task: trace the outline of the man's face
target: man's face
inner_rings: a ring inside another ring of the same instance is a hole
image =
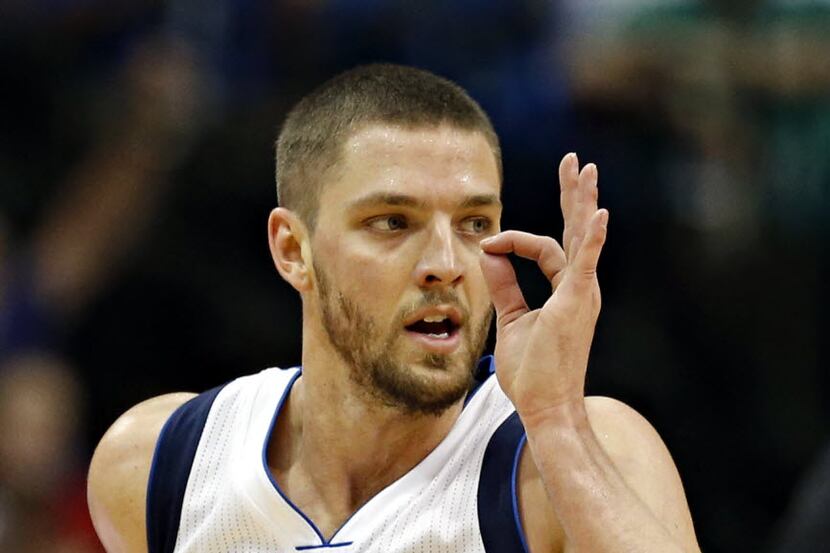
[[[473,368],[484,347],[492,313],[488,292],[478,262],[480,239],[498,233],[501,210],[499,173],[492,150],[483,135],[444,126],[411,130],[377,124],[356,132],[345,144],[343,158],[332,181],[325,184],[320,199],[319,217],[312,241],[318,312],[326,333],[338,354],[350,367],[350,377],[373,400],[409,413],[439,414],[463,397],[470,387]]]

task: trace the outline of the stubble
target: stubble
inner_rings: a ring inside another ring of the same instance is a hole
[[[471,389],[476,362],[483,351],[493,314],[491,308],[476,327],[465,329],[463,352],[447,355],[425,353],[420,363],[433,371],[449,372],[450,378],[441,378],[441,386],[426,374],[419,373],[396,356],[404,320],[411,313],[426,306],[441,304],[451,304],[463,309],[454,290],[426,291],[418,301],[401,309],[394,322],[385,330],[353,300],[331,286],[331,281],[315,263],[323,325],[328,337],[335,350],[349,367],[349,377],[368,398],[385,406],[395,408],[409,415],[427,415],[438,416],[465,396]],[[462,371],[452,365],[460,362]],[[476,323],[465,317],[468,323]]]

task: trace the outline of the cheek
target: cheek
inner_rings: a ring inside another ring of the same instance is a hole
[[[345,295],[366,313],[370,313],[378,317],[394,309],[398,304],[408,281],[404,273],[403,264],[392,256],[362,251],[341,243],[338,249],[323,252],[324,260],[317,264],[325,273],[331,287]]]

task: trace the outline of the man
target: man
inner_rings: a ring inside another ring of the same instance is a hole
[[[500,229],[501,158],[497,137],[481,108],[458,86],[421,70],[377,64],[345,72],[306,97],[289,114],[277,143],[277,181],[280,206],[271,213],[268,226],[271,252],[279,274],[301,294],[303,302],[303,368],[263,371],[198,396],[174,393],[145,401],[124,414],[104,436],[94,455],[89,476],[89,505],[101,539],[110,552],[271,551],[301,551],[328,548],[358,552],[627,551],[686,552],[699,551],[679,477],[666,449],[651,426],[628,407],[607,398],[584,398],[585,371],[600,299],[595,269],[606,234],[607,211],[597,209],[597,167],[580,167],[573,153],[560,164],[561,204],[565,220],[564,249],[551,238]],[[542,309],[528,310],[507,256],[510,252],[536,261],[555,291]],[[478,362],[493,312],[498,316],[495,361]]]

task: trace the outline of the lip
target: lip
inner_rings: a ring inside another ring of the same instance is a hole
[[[404,327],[409,326],[426,317],[440,315],[446,316],[453,324],[455,328],[453,334],[457,334],[457,330],[461,327],[464,321],[460,310],[453,305],[438,305],[422,308],[416,311],[404,321]]]
[[[426,334],[405,330],[405,334],[411,339],[417,343],[422,347],[432,353],[441,354],[450,354],[457,350],[460,344],[460,333],[457,326],[447,338],[436,338]]]

